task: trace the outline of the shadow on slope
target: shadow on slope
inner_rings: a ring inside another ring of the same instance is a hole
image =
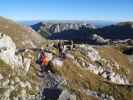
[[[49,39],[54,40],[73,40],[74,42],[81,43],[94,43],[94,40],[92,40],[92,34],[98,33],[97,32],[97,31],[93,29],[87,28],[81,28],[78,30],[67,30],[57,33],[55,33],[48,37]]]
[[[133,39],[133,27],[132,29],[131,25],[125,24],[127,25],[113,25],[102,28],[97,29],[99,35],[100,35],[105,38],[108,38],[114,40],[118,40],[122,39],[120,40],[129,39],[127,38]]]

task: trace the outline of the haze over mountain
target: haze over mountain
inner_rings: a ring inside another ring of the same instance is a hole
[[[17,21],[25,25],[29,25],[28,26],[36,24],[40,22],[49,23],[49,22],[52,23],[63,23],[67,22],[76,23],[76,22],[87,23],[91,24],[97,27],[98,28],[103,27],[109,25],[115,24],[119,22],[111,21],[97,20],[83,21],[77,20],[73,21],[75,20],[65,20],[67,21],[63,20],[48,20],[50,21],[44,20],[46,21],[40,20],[28,20],[30,21],[26,20],[28,21]]]

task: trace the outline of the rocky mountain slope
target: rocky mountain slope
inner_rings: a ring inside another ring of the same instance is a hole
[[[96,27],[94,25],[82,22],[73,22],[75,23],[71,22],[54,22],[56,23],[52,22],[54,23],[51,22],[47,23],[42,22],[38,23],[34,25],[31,26],[33,29],[41,33],[43,34],[41,35],[48,36],[52,34],[50,33],[60,33],[64,31],[73,30],[78,30],[82,28],[90,28],[94,29]],[[44,31],[44,35],[43,33]]]
[[[30,26],[35,30],[39,32],[45,37],[49,38],[50,39],[55,39],[70,40],[81,41],[85,41],[91,43],[106,43],[110,42],[105,40],[109,40],[114,41],[123,40],[121,41],[128,39],[133,39],[133,33],[132,22],[123,22],[113,25],[106,26],[102,28],[95,28],[93,25],[89,24],[77,24],[76,22],[74,23],[69,24],[67,23],[55,23],[57,24],[51,23],[49,24],[40,22],[40,23]],[[94,34],[96,34],[95,37],[97,34],[97,38],[96,36],[94,40],[93,37]],[[101,41],[96,41],[99,40]]]
[[[18,31],[14,30],[10,32],[16,32],[8,34],[9,29],[5,30],[5,23],[3,27],[1,24],[2,33],[0,33],[0,100],[42,100],[42,98],[52,98],[58,97],[58,100],[117,100],[131,100],[133,97],[133,67],[132,69],[133,64],[128,58],[118,47],[114,46],[92,46],[88,44],[74,44],[75,46],[70,50],[70,44],[65,45],[64,49],[65,55],[65,59],[59,56],[58,48],[56,46],[58,41],[48,41],[41,45],[45,48],[47,58],[50,61],[47,67],[47,72],[41,72],[40,66],[36,62],[37,58],[37,54],[39,53],[40,48],[36,45],[37,48],[32,47],[30,43],[27,44],[27,46],[21,42],[26,41],[25,38],[21,38],[21,33],[19,36]],[[18,25],[15,30],[20,30]],[[21,39],[16,40],[18,38]],[[33,41],[39,40],[38,39]]]
[[[44,31],[46,30],[52,33],[56,33],[61,32],[67,30],[78,30],[83,27],[88,28],[95,28],[95,26],[93,26],[93,25],[82,22],[74,22],[76,23],[70,22],[54,22],[56,23],[52,22],[54,23],[51,22],[47,23],[43,22],[39,22],[41,23],[38,23],[34,25],[32,25],[33,29],[37,30],[35,31],[39,31],[43,30],[41,31],[45,30]],[[40,28],[41,30],[39,30]]]
[[[16,45],[10,36],[6,35],[7,34],[0,33],[0,99],[3,100],[17,100],[17,98],[22,97],[26,98],[26,96],[30,96],[27,98],[31,98],[31,99],[28,100],[33,100],[31,95],[35,95],[39,90],[39,84],[41,83],[38,83],[39,79],[40,78],[36,76],[35,71],[34,65],[31,65],[32,61],[31,54],[31,52],[27,51],[24,53],[22,55],[21,53],[17,54],[16,55],[17,50]],[[28,52],[28,56],[26,53],[27,52]]]
[[[22,47],[31,46],[33,47],[39,44],[44,41],[44,37],[43,39],[42,36],[34,31],[29,27],[26,27],[16,23],[16,22],[13,21],[2,17],[0,17],[0,33],[5,33],[10,36],[11,36],[11,37],[15,42],[17,46],[17,47],[21,47],[22,49]]]
[[[105,38],[109,38],[113,40],[120,40],[129,39],[133,39],[133,27],[131,26],[133,26],[132,22],[122,22],[115,25],[112,25],[104,27],[105,28],[98,29],[100,35]]]
[[[132,72],[132,63],[130,63],[126,56],[122,54],[119,50],[112,47],[106,47],[98,48],[87,45],[81,44],[83,45],[77,44],[73,50],[69,50],[68,45],[65,46],[66,57],[67,58],[63,59],[58,56],[58,49],[52,46],[51,47],[51,43],[47,43],[47,47],[43,46],[49,50],[46,54],[50,62],[48,66],[49,72],[39,73],[39,66],[35,63],[36,59],[36,50],[24,49],[26,50],[16,53],[14,53],[18,51],[14,42],[8,35],[5,34],[0,37],[0,65],[0,98],[3,100],[15,100],[19,97],[23,100],[27,97],[27,100],[35,100],[36,96],[40,100],[41,96],[38,93],[45,95],[47,95],[47,91],[50,89],[58,89],[62,91],[59,96],[59,100],[68,100],[66,99],[75,100],[99,100],[97,99],[106,100],[104,99],[111,100],[122,100],[120,99],[129,100],[133,97],[133,93],[132,79],[133,81]]]

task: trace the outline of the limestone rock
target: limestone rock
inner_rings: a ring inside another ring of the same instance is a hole
[[[6,36],[4,33],[3,36],[0,32],[0,58],[8,64],[11,65],[16,65],[20,66],[23,64],[19,62],[22,60],[18,59],[20,58],[15,55],[16,45],[15,44],[9,36]]]
[[[64,62],[61,58],[56,58],[52,60],[52,64],[56,67],[62,67]]]
[[[72,94],[68,91],[67,90],[63,90],[63,91],[59,97],[59,100],[76,100],[76,95]]]
[[[74,56],[72,54],[68,53],[67,52],[65,56],[66,58],[70,58],[70,59],[74,60]]]
[[[26,73],[28,72],[30,67],[31,61],[31,59],[25,58],[24,61],[23,65],[24,63],[24,69]]]
[[[93,47],[86,45],[80,45],[81,51],[81,52],[86,55],[91,59],[89,60],[95,61],[99,61],[101,58],[97,50],[96,51]]]
[[[20,94],[23,98],[24,97],[26,96],[26,90],[25,89],[21,89]]]
[[[2,87],[7,87],[10,81],[9,80],[9,79],[4,80],[6,81],[2,81]]]
[[[15,77],[15,83],[17,83],[21,82],[21,81],[19,77]]]
[[[48,59],[48,61],[50,61],[54,58],[53,57],[52,53],[45,53]]]
[[[0,74],[0,80],[2,80],[4,78],[2,74]]]

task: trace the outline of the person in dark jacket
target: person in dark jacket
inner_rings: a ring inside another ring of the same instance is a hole
[[[58,46],[59,51],[59,55],[60,57],[64,57],[64,46],[63,42],[59,41]]]

